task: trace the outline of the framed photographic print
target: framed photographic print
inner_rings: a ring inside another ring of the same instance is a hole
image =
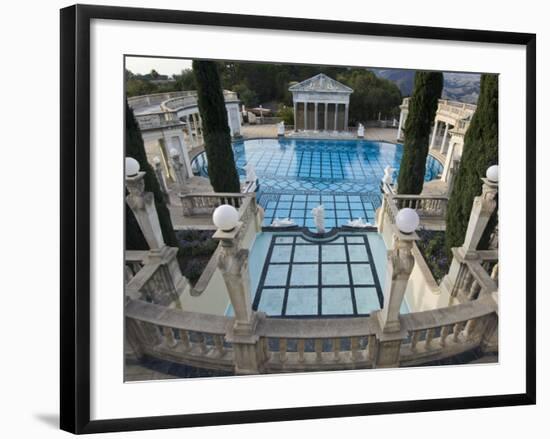
[[[77,5],[61,10],[61,428],[74,433],[84,433],[535,404],[535,38],[532,34],[210,13]]]

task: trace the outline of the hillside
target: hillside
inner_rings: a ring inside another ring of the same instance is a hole
[[[444,88],[442,98],[449,99],[470,103],[476,103],[479,95],[480,81],[480,74],[470,73],[444,73]],[[370,69],[379,77],[387,79],[393,82],[397,85],[404,96],[409,96],[412,91],[414,79],[414,70],[386,69]]]

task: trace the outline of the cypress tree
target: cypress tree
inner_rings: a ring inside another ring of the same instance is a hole
[[[178,243],[175,234],[171,220],[169,211],[164,201],[164,198],[160,186],[153,169],[147,159],[142,137],[132,109],[126,103],[126,156],[134,158],[139,162],[141,171],[145,172],[144,180],[145,186],[145,191],[153,193],[156,207],[163,236],[165,243],[170,246],[177,247]],[[126,203],[126,248],[132,250],[142,250],[149,249],[133,213]]]
[[[481,178],[485,177],[487,168],[498,162],[498,75],[482,74],[480,85],[480,93],[476,111],[473,116],[469,127],[465,135],[463,151],[458,171],[448,205],[446,223],[446,249],[449,256],[451,256],[451,248],[461,246],[463,243],[471,211],[474,198],[481,194],[482,184]],[[480,246],[482,249],[490,232],[496,224],[497,209],[490,220]]]
[[[409,103],[409,111],[404,130],[404,149],[401,161],[398,179],[398,193],[403,194],[420,194],[423,187],[426,164],[429,146],[429,136],[443,86],[443,74],[439,72],[431,72],[417,71],[415,75],[414,88]]]
[[[202,120],[205,149],[208,162],[208,172],[210,181],[215,192],[221,192],[240,193],[240,183],[232,149],[231,139],[223,93],[216,63],[209,61],[199,61],[193,60],[193,69],[196,79],[198,98],[198,105]]]

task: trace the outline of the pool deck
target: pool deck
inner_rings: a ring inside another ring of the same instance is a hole
[[[244,139],[257,138],[277,138],[277,124],[267,124],[265,125],[243,125],[241,129],[241,133]],[[397,135],[397,128],[366,128],[364,140],[381,141],[392,143],[396,143]],[[302,138],[320,138],[343,139],[356,139],[355,135],[351,133],[343,133],[340,135],[335,135],[331,132],[327,133],[320,132],[316,133],[312,132],[308,133],[295,133],[287,129],[286,134],[287,137]]]

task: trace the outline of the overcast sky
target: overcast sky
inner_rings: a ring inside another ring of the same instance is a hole
[[[153,68],[160,74],[168,75],[170,76],[174,74],[180,74],[182,70],[191,68],[191,60],[181,59],[160,58],[144,57],[126,57],[126,68],[135,74],[143,74],[150,73]]]

